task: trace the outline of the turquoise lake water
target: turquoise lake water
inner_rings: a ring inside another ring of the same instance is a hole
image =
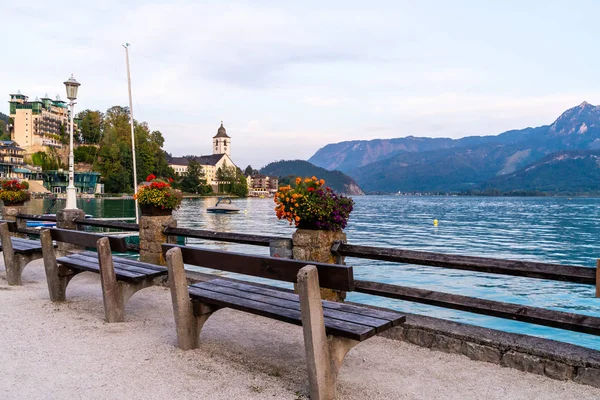
[[[357,196],[356,204],[346,231],[349,243],[354,244],[469,255],[567,264],[594,267],[600,255],[600,198],[513,198],[388,196]],[[600,299],[594,298],[595,290],[593,286],[402,264],[352,258],[346,258],[346,264],[354,266],[356,278],[539,307],[600,317]],[[179,227],[291,237],[294,228],[276,218],[272,199],[236,199],[232,202],[242,210],[239,214],[221,215],[205,213],[205,208],[216,204],[216,199],[185,199],[181,209],[175,212]],[[501,330],[527,334],[576,344],[600,350],[600,337],[436,307],[350,292],[349,300]],[[133,200],[112,200],[78,199],[78,207],[95,216],[113,217],[134,216]],[[190,239],[188,243],[218,249],[268,255],[268,248]],[[34,200],[29,212],[40,213],[46,211],[50,204],[48,200]],[[433,225],[434,218],[440,222],[437,227]],[[57,208],[64,207],[59,200]]]

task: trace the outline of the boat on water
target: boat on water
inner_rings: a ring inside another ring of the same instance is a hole
[[[206,208],[207,212],[214,213],[221,213],[225,214],[236,213],[241,211],[233,205],[230,198],[219,198],[215,206]]]

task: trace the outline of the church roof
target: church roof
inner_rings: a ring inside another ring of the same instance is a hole
[[[173,157],[170,163],[172,165],[180,165],[185,166],[189,165],[190,158],[197,162],[201,165],[208,165],[215,166],[226,154],[212,154],[214,155],[196,156],[188,158],[186,157]]]
[[[218,130],[216,135],[212,138],[221,138],[219,137],[229,138],[229,137],[226,132],[226,130],[223,125],[223,123],[221,120],[221,125]]]

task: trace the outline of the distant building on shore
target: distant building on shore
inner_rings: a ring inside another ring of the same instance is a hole
[[[219,182],[216,179],[217,170],[220,168],[231,167],[238,169],[230,157],[231,151],[231,139],[227,134],[222,121],[221,125],[218,129],[217,133],[213,138],[213,155],[182,157],[173,157],[168,165],[173,168],[176,174],[180,176],[186,176],[190,160],[194,160],[201,166],[204,173],[207,184],[212,185],[215,192]]]
[[[256,175],[247,176],[248,192],[248,196],[268,196],[273,195],[277,192],[278,188],[278,178],[274,176],[270,176],[258,174],[254,174]]]
[[[37,98],[33,101],[29,101],[28,96],[21,94],[19,90],[16,94],[10,94],[9,109],[9,115],[12,119],[9,127],[11,134],[11,139],[18,143],[19,147],[25,150],[25,154],[32,154],[38,151],[46,151],[48,147],[62,147],[61,141],[62,135],[66,134],[69,130],[69,111],[67,103],[61,100],[58,94],[55,100],[50,99],[47,94],[40,100]]]

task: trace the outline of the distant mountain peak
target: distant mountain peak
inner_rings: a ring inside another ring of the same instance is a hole
[[[593,105],[584,100],[580,105],[566,110],[550,127],[550,133],[562,135],[579,134],[583,134],[590,128],[600,126],[600,107]]]

